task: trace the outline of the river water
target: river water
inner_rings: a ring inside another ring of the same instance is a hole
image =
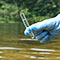
[[[57,38],[53,40],[46,44],[42,44],[38,41],[30,41],[26,40],[22,41],[20,39],[14,40],[0,40],[0,60],[60,60],[60,38]]]

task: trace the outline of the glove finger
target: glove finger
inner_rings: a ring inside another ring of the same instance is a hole
[[[37,30],[38,26],[37,28],[35,24],[32,25],[26,28],[25,32],[24,30],[25,35],[29,35],[33,30],[33,32]]]
[[[39,32],[43,31],[38,29],[39,27],[38,28],[39,23],[36,23],[26,28],[26,30],[24,32],[25,35],[28,35],[32,32],[37,32],[35,31],[39,30]]]
[[[47,35],[42,39],[39,41],[42,43],[46,43],[50,40],[49,37],[51,36]]]
[[[36,36],[36,39],[40,40],[45,36],[46,36],[48,32],[46,31],[45,31],[40,34]]]
[[[54,28],[56,23],[54,22],[56,21],[52,21],[52,19],[48,19],[50,20],[45,20],[41,22],[36,23],[32,25],[27,28],[26,29],[24,33],[26,34],[24,35],[28,35],[33,31],[37,31],[38,30],[42,31],[43,30],[50,30]],[[54,20],[55,19],[53,19],[53,20]],[[48,22],[48,23],[47,24],[47,22]]]
[[[28,26],[24,32],[25,35],[29,35],[32,31]]]

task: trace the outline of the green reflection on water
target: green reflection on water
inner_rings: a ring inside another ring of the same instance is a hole
[[[28,60],[26,59],[31,60],[43,60],[41,59],[46,60],[55,60],[59,59],[60,60],[60,38],[57,38],[53,40],[47,44],[42,44],[38,41],[21,41],[20,39],[12,40],[14,39],[6,40],[0,40],[0,60]]]

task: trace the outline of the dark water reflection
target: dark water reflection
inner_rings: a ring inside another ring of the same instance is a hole
[[[53,40],[47,44],[42,44],[38,41],[21,41],[20,39],[18,40],[0,40],[0,60],[60,60],[60,38],[57,38]]]

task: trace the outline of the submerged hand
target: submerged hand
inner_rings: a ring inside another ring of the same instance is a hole
[[[25,35],[28,35],[33,31],[34,34],[37,39],[40,40],[41,43],[46,43],[50,40],[60,35],[60,13],[59,15],[53,18],[44,20],[44,21],[36,23],[26,28],[25,33],[24,31]]]

